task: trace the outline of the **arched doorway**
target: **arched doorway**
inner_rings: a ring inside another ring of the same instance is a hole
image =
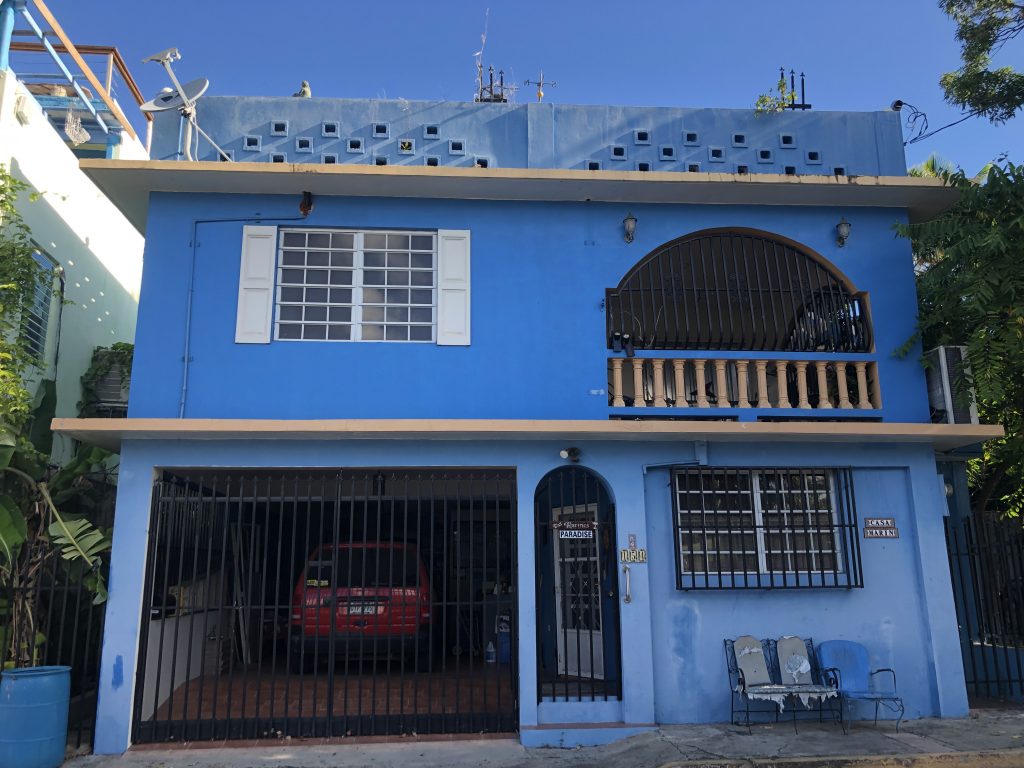
[[[615,699],[621,695],[621,659],[616,550],[615,511],[610,495],[603,482],[594,472],[584,467],[565,466],[548,473],[538,485],[535,495],[537,594],[538,699],[571,700],[587,698]]]

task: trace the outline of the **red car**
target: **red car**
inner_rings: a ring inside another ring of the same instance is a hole
[[[312,665],[315,660],[345,658],[411,658],[418,669],[430,669],[431,592],[427,571],[414,545],[388,542],[323,544],[311,553],[295,587],[292,603],[290,642],[290,665],[294,673]]]

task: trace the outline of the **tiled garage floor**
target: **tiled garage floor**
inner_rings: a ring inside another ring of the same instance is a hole
[[[327,717],[330,705],[334,716],[363,715],[464,713],[489,713],[515,710],[511,671],[508,665],[474,663],[426,673],[390,671],[383,663],[361,672],[338,667],[333,672],[333,702],[330,694],[331,674],[327,669],[301,675],[282,672],[255,672],[202,676],[178,687],[156,712],[155,721],[267,717]]]

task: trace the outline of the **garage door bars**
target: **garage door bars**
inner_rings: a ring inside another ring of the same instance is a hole
[[[154,488],[133,731],[134,742],[511,731],[517,728],[514,499],[515,475],[509,470],[373,470],[166,471]]]

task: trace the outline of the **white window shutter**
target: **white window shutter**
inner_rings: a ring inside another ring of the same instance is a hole
[[[270,343],[274,301],[274,283],[277,236],[277,227],[247,225],[243,226],[235,343],[261,343]]]
[[[470,345],[470,324],[471,312],[470,289],[470,230],[438,230],[438,298],[437,345]]]

